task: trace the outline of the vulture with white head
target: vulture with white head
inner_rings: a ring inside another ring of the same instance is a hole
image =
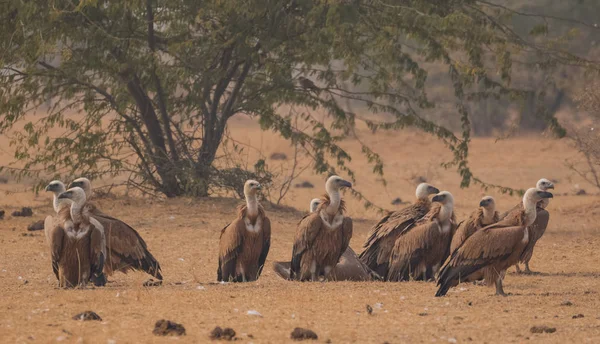
[[[56,213],[56,215],[47,216],[44,222],[44,230],[47,242],[50,242],[50,234],[55,226],[55,221],[59,226],[68,227],[72,226],[70,211],[72,201],[68,199],[59,199],[60,194],[66,191],[65,185],[61,181],[55,180],[49,183],[45,189],[45,191],[53,193],[53,208]]]
[[[436,203],[424,217],[397,239],[391,254],[389,264],[389,271],[386,279],[390,281],[405,281],[412,278],[427,280],[433,277],[447,256],[452,235],[455,224],[454,215],[454,199],[451,193],[443,190],[432,198],[432,202]]]
[[[473,274],[482,272],[488,286],[496,286],[496,294],[506,296],[503,289],[502,282],[506,269],[515,264],[520,260],[530,240],[529,226],[533,224],[536,219],[537,209],[536,205],[540,200],[554,197],[551,193],[531,187],[525,194],[523,198],[523,208],[518,211],[512,212],[502,220],[477,231],[452,253],[449,260],[442,269],[439,275],[438,282],[439,288],[435,296],[444,296],[451,287],[455,286],[462,281],[468,280]]]
[[[329,178],[326,183],[326,193],[315,212],[302,219],[298,225],[292,254],[290,279],[304,281],[316,281],[322,278],[326,279],[338,263],[341,257],[348,247],[352,234],[352,219],[344,215],[345,205],[340,192],[341,188],[352,187],[351,183],[335,175]]]
[[[108,215],[104,213],[93,203],[87,202],[84,211],[91,217],[97,219],[104,228],[106,239],[106,249],[107,255],[104,267],[104,272],[109,275],[116,271],[120,271],[126,273],[131,270],[141,270],[151,275],[160,280],[163,279],[159,262],[155,258],[149,251],[146,243],[136,230],[124,222]],[[83,189],[88,200],[92,197],[92,189],[91,182],[86,178],[78,178],[71,183],[69,187],[79,187]]]
[[[219,264],[217,274],[218,281],[233,282],[245,282],[254,281],[258,279],[262,271],[270,248],[271,224],[263,208],[258,201],[257,194],[261,186],[256,180],[248,180],[244,186],[245,204],[238,208],[238,217],[221,231],[219,250]]]
[[[490,196],[484,196],[479,203],[479,208],[471,214],[469,218],[459,226],[455,234],[453,235],[450,247],[450,252],[454,252],[465,240],[478,230],[489,225],[499,221],[499,215],[497,211],[494,198]]]
[[[349,245],[342,255],[338,263],[330,274],[325,279],[329,281],[361,281],[377,280],[382,279],[371,271],[358,257],[352,248]],[[283,279],[290,279],[290,273],[291,263],[277,261],[273,263],[273,271]],[[320,198],[315,198],[310,201],[309,213],[305,217],[316,211],[321,202]]]
[[[416,197],[417,199],[415,203],[399,211],[393,212],[387,215],[383,218],[371,229],[363,246],[364,250],[359,257],[368,267],[379,275],[385,278],[388,274],[389,264],[392,250],[396,241],[401,235],[414,226],[416,222],[428,213],[431,207],[431,203],[429,199],[429,195],[440,193],[438,189],[426,183],[420,183],[416,189]]]
[[[60,200],[58,198],[60,194],[66,191],[66,187],[62,182],[58,180],[54,180],[49,183],[45,189],[45,191],[53,193],[53,205],[54,211],[58,214],[60,210],[66,208],[70,208],[70,201]]]
[[[519,268],[519,263],[515,264],[518,273],[533,274],[529,266],[529,263],[532,257],[534,248],[536,243],[544,234],[549,222],[549,213],[546,209],[550,201],[548,198],[540,200],[537,204],[537,210],[536,219],[533,224],[529,227],[530,237],[529,243],[522,257],[519,262],[525,264],[525,268],[524,272]],[[536,183],[536,188],[543,191],[547,191],[554,188],[554,184],[547,179],[543,178]],[[521,202],[512,209],[504,214],[502,214],[500,218],[502,219],[511,213],[520,211],[524,208]]]
[[[86,201],[85,193],[81,188],[75,187],[64,192],[57,196],[59,200],[67,199],[71,201],[70,214],[69,220],[62,211],[51,223],[45,222],[48,226],[47,231],[48,242],[51,250],[52,268],[59,281],[59,286],[65,288],[80,286],[85,286],[90,279],[97,281],[105,281],[103,273],[103,266],[106,255],[105,246],[105,238],[102,225],[94,219],[87,216],[83,211]]]

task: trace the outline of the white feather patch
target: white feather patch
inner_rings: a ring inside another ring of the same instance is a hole
[[[258,216],[256,222],[253,226],[250,221],[246,216],[244,219],[245,224],[246,228],[249,232],[258,233],[262,228],[262,217]]]
[[[321,210],[319,214],[320,217],[323,223],[327,229],[332,230],[338,229],[342,224],[345,217],[341,214],[336,214],[331,223],[328,221],[328,217],[324,210]]]
[[[526,244],[527,242],[528,244],[529,238],[529,231],[527,226],[524,231],[524,235],[522,241],[522,243]]]

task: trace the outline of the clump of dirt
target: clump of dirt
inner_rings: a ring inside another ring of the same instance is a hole
[[[366,308],[367,312],[370,316],[373,312],[373,308],[369,305],[367,303]]]
[[[538,325],[540,326],[535,326],[531,327],[530,332],[533,333],[552,333],[556,332],[556,328],[543,325]]]
[[[567,300],[566,300],[562,302],[561,305],[562,306],[571,306],[574,304],[571,301]]]
[[[0,220],[4,219],[5,212],[4,210],[0,210]]]
[[[92,311],[86,311],[81,313],[80,313],[72,317],[73,320],[88,321],[94,320],[97,321],[102,321],[102,318],[96,313]]]
[[[230,341],[235,340],[236,332],[232,328],[228,328],[222,329],[221,327],[217,326],[211,332],[209,336],[212,340],[223,340]]]
[[[584,315],[582,314],[575,314],[577,315],[573,315],[572,318],[575,319],[584,318]]]
[[[146,287],[154,287],[161,286],[162,284],[162,280],[155,280],[151,278],[143,283],[143,286]]]
[[[179,336],[186,335],[186,331],[183,325],[168,320],[163,319],[156,321],[155,327],[152,334],[159,336]]]
[[[44,220],[40,220],[38,221],[33,223],[28,226],[27,229],[29,231],[34,231],[43,230],[44,228]]]
[[[298,341],[307,340],[317,340],[318,338],[317,334],[314,331],[307,329],[296,327],[291,334],[291,339]]]
[[[14,211],[12,214],[13,217],[31,217],[33,214],[33,212],[31,208],[29,207],[24,207],[19,211]]]

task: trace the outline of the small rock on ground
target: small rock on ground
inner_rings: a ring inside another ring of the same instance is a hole
[[[186,331],[183,325],[168,320],[162,319],[157,321],[154,328],[153,333],[158,336],[179,336],[186,335]]]
[[[544,326],[546,325],[541,325],[539,326],[535,326],[531,327],[530,332],[533,333],[552,333],[556,332],[556,328],[552,327]]]
[[[232,328],[228,328],[222,329],[221,327],[217,326],[211,332],[209,336],[212,340],[223,340],[230,341],[235,340],[236,332]]]
[[[296,327],[291,334],[291,339],[298,341],[305,340],[317,340],[318,338],[317,334],[314,331],[307,329]]]
[[[43,230],[44,228],[44,220],[40,220],[38,221],[33,223],[28,226],[27,229],[29,231],[34,231]]]
[[[73,320],[88,321],[94,320],[98,321],[102,321],[102,318],[96,313],[92,311],[86,311],[76,315],[72,318]]]
[[[13,217],[31,217],[33,214],[33,212],[31,208],[29,207],[24,207],[19,211],[14,211],[12,214]]]

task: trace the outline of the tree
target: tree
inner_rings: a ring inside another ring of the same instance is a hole
[[[258,118],[263,130],[273,130],[299,147],[314,160],[313,169],[319,173],[340,171],[354,177],[347,165],[352,157],[337,144],[354,130],[357,120],[365,123],[374,131],[417,127],[443,140],[455,157],[444,166],[456,168],[462,177],[462,187],[474,182],[493,187],[472,175],[468,165],[468,150],[471,132],[469,103],[488,98],[519,100],[527,94],[525,89],[511,86],[513,62],[526,54],[529,65],[551,76],[555,66],[566,64],[595,69],[594,63],[560,49],[555,36],[553,47],[515,34],[506,18],[514,13],[484,1],[468,0],[439,1],[431,0],[378,1],[345,0],[233,1],[151,0],[123,1],[79,0],[29,1],[5,0],[0,3],[0,111],[0,133],[6,133],[23,121],[23,131],[14,134],[15,159],[26,164],[17,173],[85,174],[93,177],[130,172],[131,182],[143,189],[158,191],[169,197],[184,195],[208,196],[214,176],[221,173],[214,162],[229,119],[236,113]],[[428,98],[426,65],[445,65],[461,127],[460,135],[422,116],[422,112],[436,107]],[[386,113],[388,120],[376,121],[365,114],[356,114],[344,105],[349,100],[363,105],[368,111]],[[383,176],[384,164],[376,151],[364,144],[362,151],[373,165],[373,172]],[[50,97],[54,102],[47,115],[34,120],[26,113],[45,104]],[[555,118],[540,110],[539,114],[558,135],[565,135]],[[319,108],[330,114],[324,123],[310,114]],[[54,138],[48,135],[49,129],[60,127],[65,134]],[[295,108],[294,115],[288,115],[281,107]],[[77,118],[68,115],[75,110],[86,114]],[[294,125],[299,119],[309,127]]]

